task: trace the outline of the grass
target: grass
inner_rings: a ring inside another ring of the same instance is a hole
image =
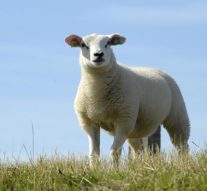
[[[87,158],[79,158],[72,156],[64,156],[56,155],[50,158],[42,156],[34,162],[22,163],[24,162],[10,162],[0,161],[0,191],[28,191],[32,190],[37,191],[57,191],[80,190],[143,190],[151,191],[168,190],[183,190],[181,191],[189,190],[196,191],[200,190],[207,191],[207,151],[201,151],[190,155],[162,154],[151,155],[147,152],[139,155],[134,161],[122,160],[119,169],[112,168],[110,160],[104,159],[98,164],[92,168],[89,167]]]

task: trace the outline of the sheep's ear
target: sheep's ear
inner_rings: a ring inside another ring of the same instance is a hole
[[[65,42],[72,47],[80,47],[81,46],[82,38],[76,35],[71,35],[69,36],[65,39]]]
[[[109,40],[109,44],[113,46],[114,45],[120,45],[124,43],[125,43],[126,39],[126,38],[122,36],[117,34],[112,34],[114,35],[111,35]]]

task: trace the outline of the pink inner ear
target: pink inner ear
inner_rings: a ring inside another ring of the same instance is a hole
[[[120,42],[123,44],[126,40],[126,38],[121,36],[120,37]]]
[[[80,37],[76,35],[72,35],[68,36],[65,40],[65,42],[69,45],[73,47],[77,47],[80,46],[82,40],[81,37]]]
[[[117,34],[114,34],[111,38],[112,45],[116,45],[123,44],[126,40],[126,38]]]
[[[126,38],[122,36],[118,35],[114,35],[114,37],[119,39],[120,43],[123,44],[126,40]]]

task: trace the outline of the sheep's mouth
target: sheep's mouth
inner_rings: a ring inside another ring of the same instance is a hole
[[[105,61],[103,58],[97,58],[93,60],[93,62],[99,64]]]

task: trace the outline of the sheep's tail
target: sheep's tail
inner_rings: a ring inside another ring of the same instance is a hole
[[[165,73],[161,71],[160,70],[160,75],[165,79],[170,87],[172,95],[172,103],[170,111],[168,115],[163,124],[164,126],[167,130],[170,136],[172,141],[174,145],[182,148],[184,145],[184,149],[188,147],[188,142],[187,144],[190,134],[190,124],[188,116],[187,111],[183,97],[179,88],[175,81],[170,76]]]

